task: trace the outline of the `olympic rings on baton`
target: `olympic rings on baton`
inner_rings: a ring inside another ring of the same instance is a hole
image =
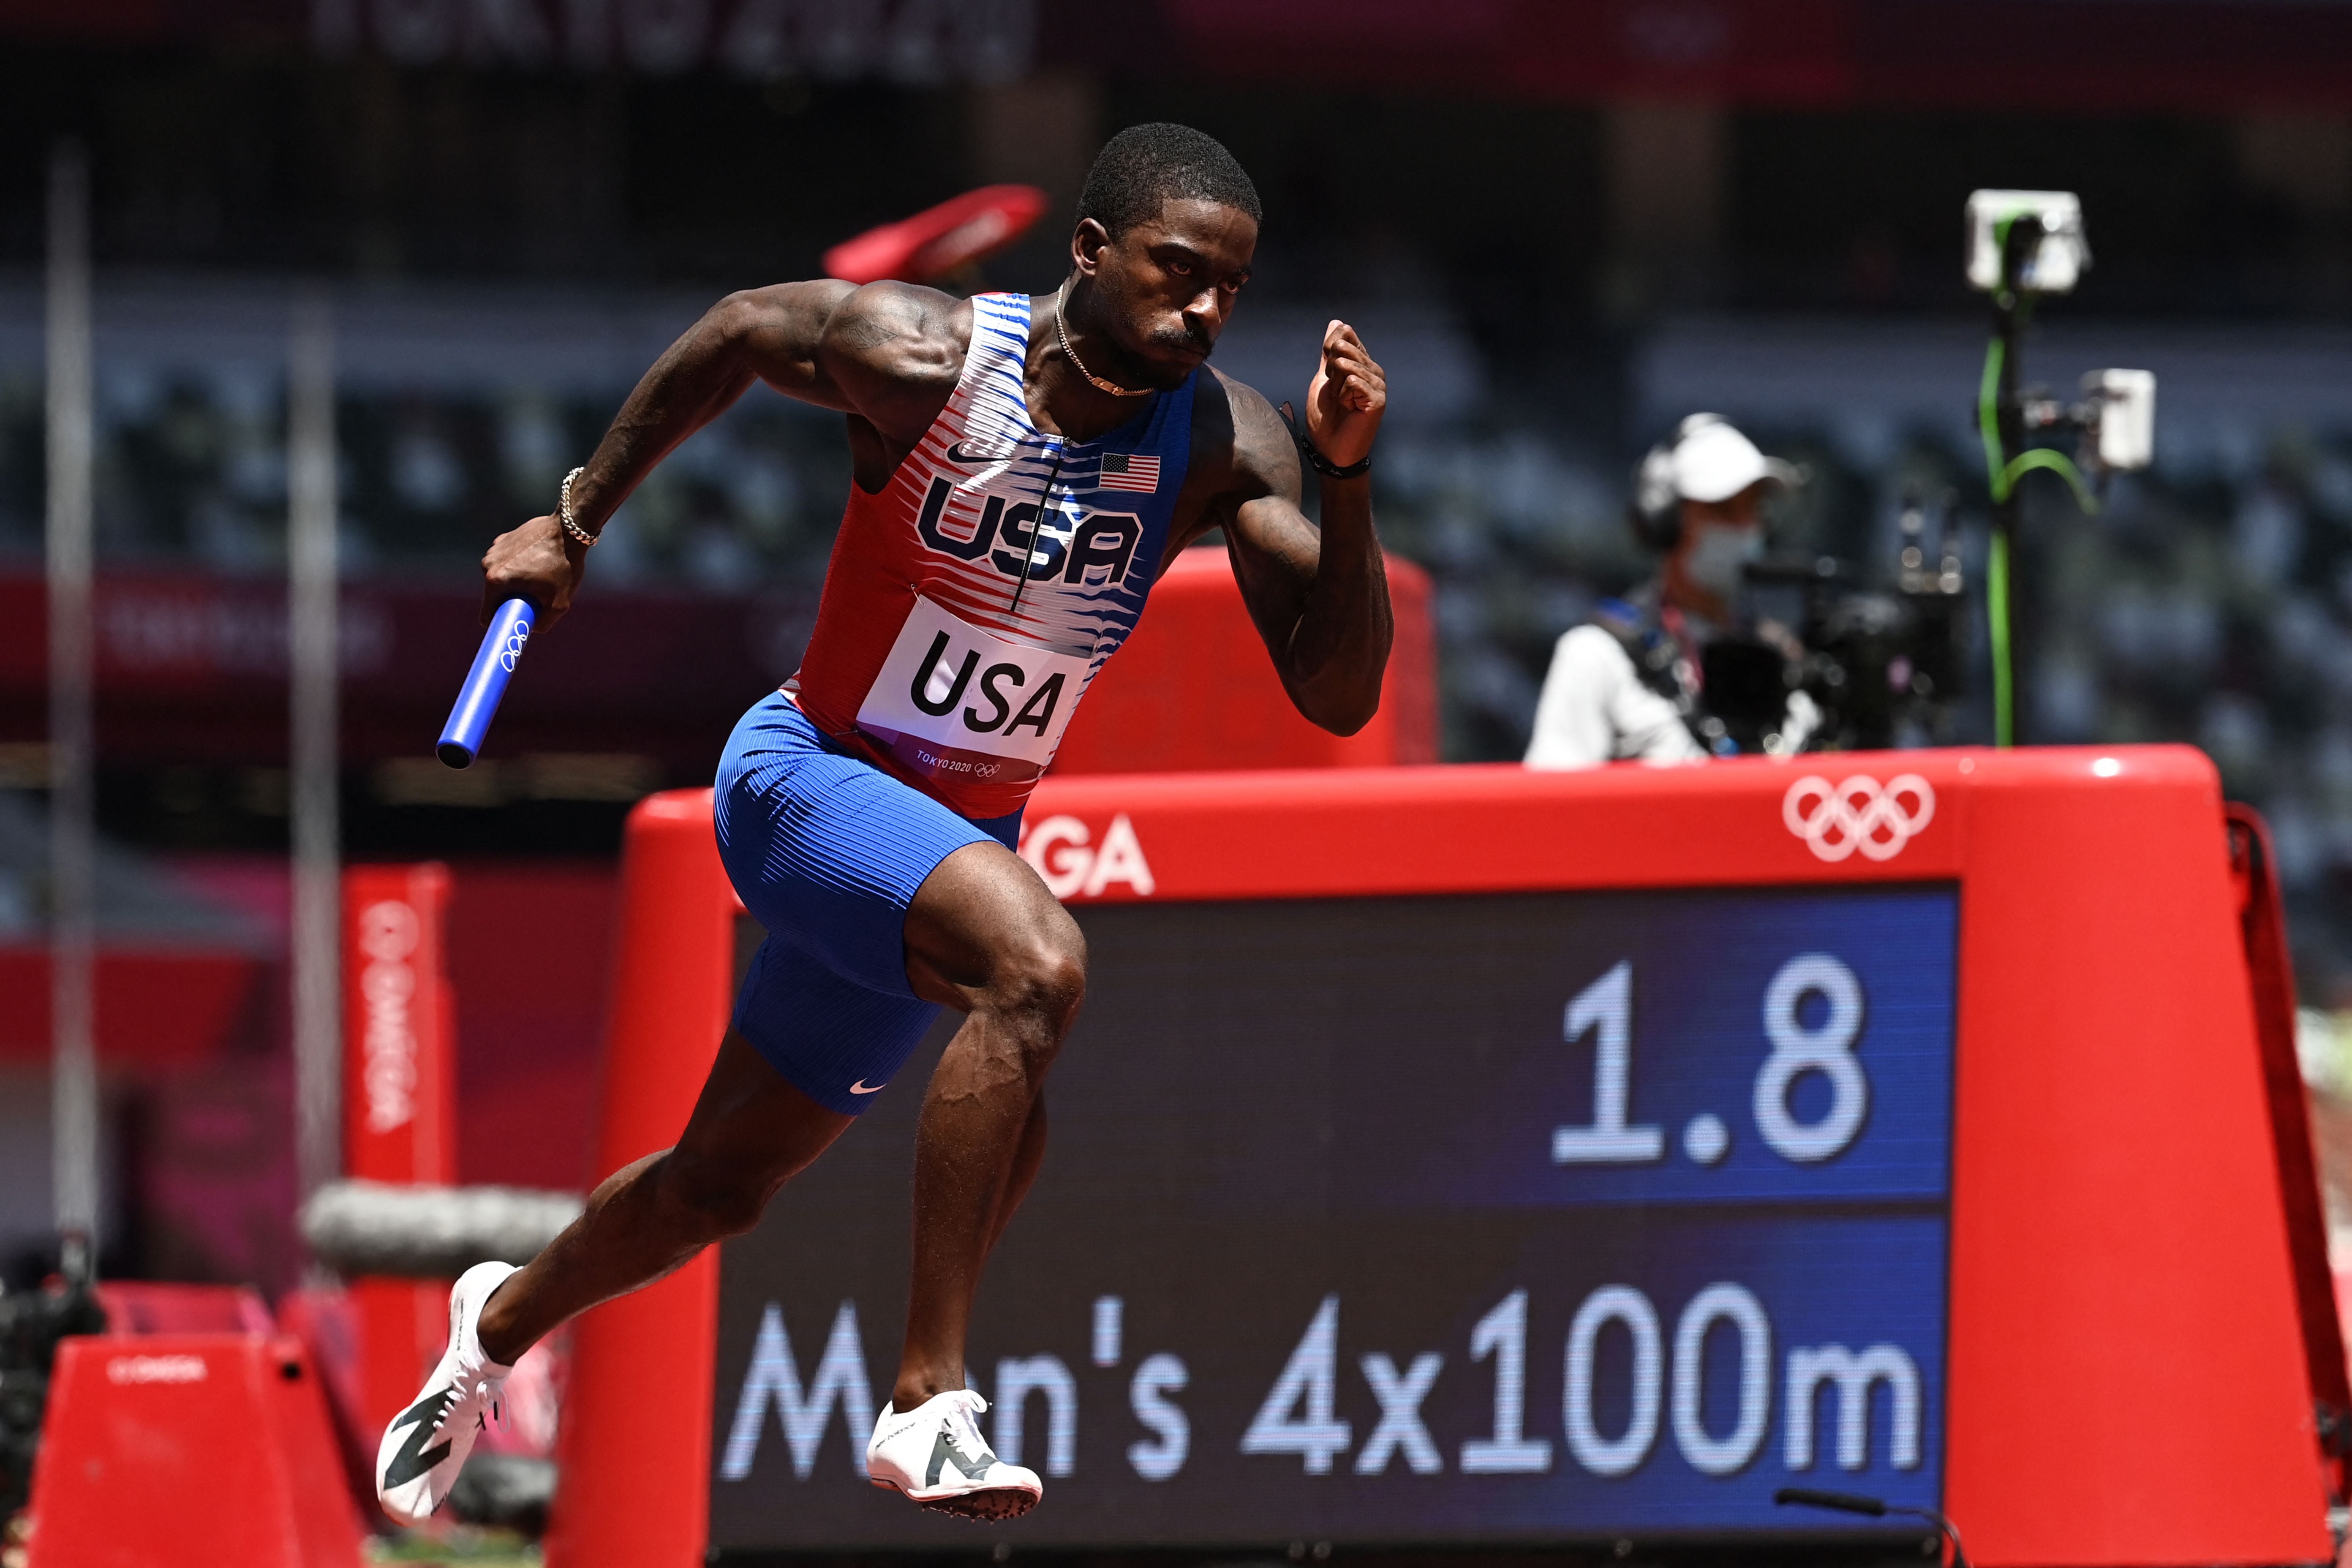
[[[504,644],[499,658],[499,665],[509,675],[514,671],[531,630],[530,625],[519,622]]]
[[[1858,848],[1869,859],[1883,861],[1892,858],[1933,819],[1935,808],[1934,790],[1923,777],[1906,773],[1883,786],[1870,775],[1853,775],[1834,785],[1820,775],[1809,775],[1792,783],[1783,799],[1783,824],[1820,858],[1830,863],[1846,859]],[[1916,804],[1906,806],[1904,796]]]

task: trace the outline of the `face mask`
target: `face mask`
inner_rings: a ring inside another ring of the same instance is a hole
[[[1759,528],[1710,523],[1700,525],[1693,543],[1684,557],[1684,574],[1696,585],[1727,599],[1737,595],[1744,585],[1744,568],[1763,554],[1763,541]]]

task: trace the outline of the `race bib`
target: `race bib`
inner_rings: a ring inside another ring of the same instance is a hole
[[[1039,777],[1055,754],[1068,721],[1092,674],[1091,660],[1021,645],[975,626],[919,595],[856,717],[856,728],[904,764],[926,776],[1013,782]]]

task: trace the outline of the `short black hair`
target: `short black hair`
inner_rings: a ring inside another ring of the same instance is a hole
[[[1086,180],[1076,216],[1081,221],[1093,218],[1115,239],[1136,223],[1157,217],[1165,200],[1202,199],[1233,206],[1257,222],[1263,218],[1255,184],[1226,148],[1213,138],[1191,127],[1169,122],[1152,122],[1129,127],[1114,136],[1100,151]]]

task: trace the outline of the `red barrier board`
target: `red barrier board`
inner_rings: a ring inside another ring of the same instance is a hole
[[[230,952],[140,951],[114,948],[100,951],[96,960],[96,1045],[100,1059],[111,1066],[175,1068],[204,1062],[219,1051],[263,973],[262,962],[247,954]],[[0,1059],[44,1061],[52,1047],[50,958],[46,949],[0,948]]]
[[[1562,774],[1490,767],[1048,778],[1031,805],[1023,853],[1073,906],[1292,901],[1307,920],[1323,900],[1506,895],[1926,890],[1957,910],[1947,1304],[1938,1494],[1984,1566],[2316,1561],[2332,1554],[2296,1267],[2315,1207],[2285,1202],[2219,784],[2206,759],[2185,748],[1866,754]],[[686,1563],[701,1560],[711,1533],[715,1259],[708,1254],[666,1284],[593,1313],[581,1326],[551,1563]],[[725,1018],[735,907],[711,842],[707,795],[650,799],[631,821],[605,1111],[604,1169],[663,1145],[681,1123]],[[1684,1450],[1722,1444],[1700,1418]]]
[[[445,866],[425,865],[352,867],[344,879],[345,1095],[345,1168],[352,1178],[395,1184],[453,1184],[457,1177],[454,996],[446,977],[445,931],[452,880]],[[446,1331],[446,1285],[398,1279],[364,1279],[350,1286],[358,1328],[362,1427],[377,1431],[406,1405],[441,1350]]]
[[[68,1337],[58,1351],[31,1505],[30,1568],[358,1568],[363,1534],[342,1471],[319,1379],[299,1341],[251,1333]]]
[[[707,775],[717,748],[744,708],[795,668],[815,602],[796,593],[726,595],[604,585],[550,631],[502,704],[490,761],[541,752],[649,755],[688,778]],[[287,753],[287,608],[284,580],[187,572],[104,573],[95,585],[94,649],[99,748],[112,766],[279,764]],[[478,595],[469,585],[356,580],[342,586],[339,663],[344,699],[341,749],[347,764],[419,757],[417,736],[436,734],[450,703],[446,669],[462,667],[479,637]],[[0,570],[0,741],[37,741],[45,734],[46,592],[40,574]]]

